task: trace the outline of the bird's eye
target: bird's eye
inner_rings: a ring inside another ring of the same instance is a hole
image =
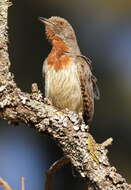
[[[63,22],[61,21],[58,23],[61,25],[63,25]]]

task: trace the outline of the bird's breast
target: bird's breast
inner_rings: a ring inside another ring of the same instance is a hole
[[[57,71],[64,69],[70,64],[71,60],[71,58],[65,55],[60,55],[62,56],[56,55],[52,55],[50,56],[49,54],[48,60],[48,64],[51,68],[52,66],[54,70]]]
[[[52,100],[53,105],[61,109],[63,109],[67,108],[73,111],[78,112],[82,109],[82,97],[81,92],[80,83],[77,70],[77,66],[73,59],[71,58],[69,58],[71,62],[59,69],[56,69],[52,66],[49,64],[46,65],[46,75],[45,86],[46,96]]]
[[[65,45],[61,46],[63,45],[59,46],[61,45],[57,46],[57,49],[55,46],[53,47],[51,52],[48,57],[48,64],[51,68],[52,66],[54,70],[58,71],[65,68],[66,67],[71,63],[72,59],[68,56],[64,54],[64,51],[68,50],[67,49]],[[63,44],[62,41],[61,44]]]

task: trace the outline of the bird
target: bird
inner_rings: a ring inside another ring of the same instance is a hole
[[[70,23],[65,19],[58,16],[53,16],[49,18],[39,17],[39,19],[45,26],[45,32],[46,36],[52,47],[50,52],[45,60],[43,64],[42,73],[45,89],[45,97],[52,101],[53,106],[61,110],[67,109],[72,111],[78,114],[82,112],[83,119],[86,124],[90,125],[93,118],[94,112],[94,99],[99,99],[100,97],[99,89],[97,85],[97,81],[96,77],[92,73],[92,64],[91,60],[82,54],[78,45],[76,35],[74,30]]]

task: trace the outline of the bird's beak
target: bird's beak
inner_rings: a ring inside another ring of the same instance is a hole
[[[42,17],[38,17],[38,20],[45,24],[50,25],[54,25],[54,23],[50,21],[49,20],[49,19]]]

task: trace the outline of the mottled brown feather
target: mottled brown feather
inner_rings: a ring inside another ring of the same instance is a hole
[[[77,57],[76,59],[78,70],[79,78],[80,80],[81,90],[83,101],[83,114],[84,122],[85,120],[86,124],[90,124],[90,123],[92,120],[94,113],[94,97],[93,84],[91,78],[92,75],[91,70],[89,64],[88,65],[84,58],[82,57]]]

